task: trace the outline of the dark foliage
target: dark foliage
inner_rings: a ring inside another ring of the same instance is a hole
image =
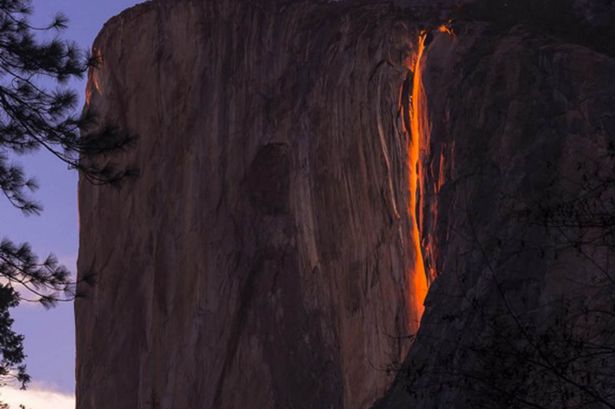
[[[46,27],[33,27],[28,20],[32,10],[30,0],[0,0],[0,189],[11,204],[26,214],[38,214],[42,208],[27,195],[36,189],[36,182],[27,177],[23,169],[12,162],[13,158],[40,150],[45,150],[78,171],[86,178],[95,183],[115,183],[134,172],[130,169],[115,166],[107,157],[124,149],[134,141],[133,136],[114,127],[99,124],[91,113],[81,116],[75,115],[78,98],[74,91],[66,88],[67,79],[80,78],[90,69],[95,69],[96,61],[91,56],[85,55],[73,44],[56,37],[50,40],[40,39],[65,28],[66,19],[60,14]],[[58,301],[73,300],[75,286],[68,271],[51,255],[41,262],[27,244],[16,245],[5,238],[0,244],[0,377],[5,381],[15,378],[24,387],[29,380],[24,364],[23,337],[13,331],[10,310],[22,301],[35,302],[51,308]],[[42,84],[51,82],[57,85],[56,89],[49,89]],[[87,136],[82,136],[79,129],[88,129]]]

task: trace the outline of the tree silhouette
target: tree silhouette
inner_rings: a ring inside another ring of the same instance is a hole
[[[25,214],[38,214],[43,209],[28,194],[38,188],[34,180],[26,176],[23,168],[12,161],[15,157],[41,150],[46,151],[79,172],[92,183],[115,183],[135,172],[131,169],[116,166],[106,158],[130,145],[135,137],[115,127],[100,124],[91,112],[80,116],[75,114],[78,99],[76,93],[65,85],[70,78],[82,78],[88,69],[95,69],[97,61],[92,57],[81,52],[76,45],[56,37],[45,41],[40,34],[60,32],[66,27],[67,19],[60,14],[47,26],[35,27],[28,21],[32,13],[31,0],[0,0],[0,189],[9,202]],[[76,295],[69,271],[52,255],[41,261],[33,252],[28,244],[16,244],[4,238],[0,243],[0,375],[3,384],[15,378],[23,388],[30,380],[24,364],[23,336],[13,332],[10,310],[24,300],[50,307],[59,301],[70,300]],[[50,89],[43,84],[55,83],[56,89]],[[80,133],[80,129],[88,129],[87,136]]]

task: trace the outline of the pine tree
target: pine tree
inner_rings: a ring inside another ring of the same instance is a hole
[[[116,167],[107,160],[102,161],[94,159],[109,156],[127,147],[135,138],[115,127],[99,125],[92,113],[81,116],[76,115],[77,94],[66,86],[70,78],[81,78],[88,70],[96,67],[95,59],[81,52],[76,45],[58,38],[44,40],[40,34],[59,32],[66,28],[67,19],[60,14],[46,27],[35,27],[29,23],[33,5],[30,0],[0,0],[0,189],[9,202],[25,214],[38,214],[42,209],[28,194],[38,188],[34,180],[27,177],[22,167],[11,162],[16,157],[43,149],[78,171],[92,183],[114,183],[134,172],[130,169]],[[10,310],[26,300],[50,307],[59,301],[74,299],[75,286],[67,269],[59,264],[54,255],[40,261],[28,244],[16,244],[5,238],[0,243],[0,384],[15,378],[23,387],[30,381],[24,362],[23,337],[13,331]],[[56,89],[50,90],[41,83],[56,83]],[[84,136],[79,131],[88,128],[88,135]],[[104,161],[105,166],[97,166]]]

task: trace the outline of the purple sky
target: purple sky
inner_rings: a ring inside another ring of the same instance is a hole
[[[0,200],[0,237],[7,237],[14,241],[29,241],[37,253],[42,257],[52,252],[71,270],[75,270],[78,241],[78,221],[76,184],[77,175],[67,169],[65,165],[46,154],[41,153],[17,159],[25,168],[28,174],[35,176],[41,187],[33,196],[44,205],[44,213],[40,216],[24,217],[21,213],[8,205],[5,200]],[[75,352],[73,307],[72,303],[61,305],[48,312],[39,307],[23,306],[14,311],[15,327],[26,336],[27,363],[34,382],[41,383],[62,392],[72,394],[74,390],[74,370]],[[33,22],[40,25],[49,21],[59,10],[69,18],[69,27],[62,37],[78,42],[82,48],[89,48],[104,22],[124,9],[143,1],[127,0],[33,0],[35,14]],[[73,85],[83,99],[85,80]]]

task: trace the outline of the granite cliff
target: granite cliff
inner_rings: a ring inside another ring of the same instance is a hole
[[[407,8],[405,2],[157,1],[138,5],[109,21],[93,46],[101,65],[90,73],[87,108],[139,136],[138,144],[118,160],[138,166],[141,175],[116,187],[80,183],[80,275],[95,273],[98,281],[77,302],[77,409],[266,408],[344,409],[473,407],[500,383],[474,389],[465,384],[476,368],[497,366],[501,357],[485,353],[468,363],[467,350],[476,351],[478,340],[496,340],[511,327],[493,328],[493,315],[509,314],[514,322],[546,328],[560,316],[545,306],[573,294],[584,294],[599,306],[611,301],[602,289],[576,288],[591,281],[597,271],[575,246],[567,247],[544,226],[550,223],[537,205],[585,194],[587,173],[608,178],[614,130],[615,84],[610,79],[615,59],[594,50],[518,26],[501,28],[478,20],[441,25],[444,7],[429,15],[431,7]],[[590,249],[601,254],[591,259],[598,265],[609,255],[593,244]],[[525,341],[507,333],[513,351]],[[532,388],[519,392],[525,399],[537,399]]]

